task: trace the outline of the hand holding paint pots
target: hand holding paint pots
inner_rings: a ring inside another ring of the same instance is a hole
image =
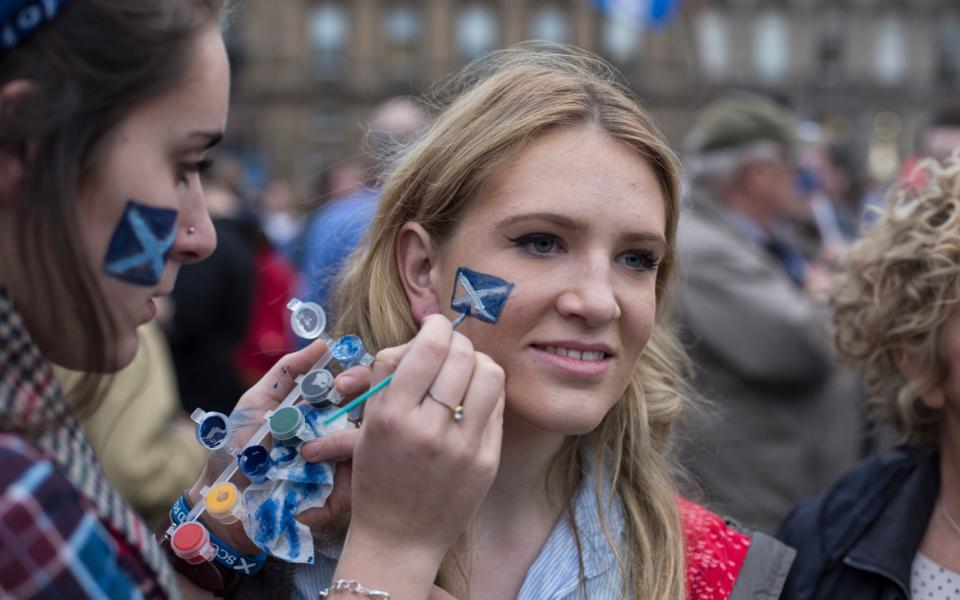
[[[493,481],[499,462],[504,392],[504,371],[487,356],[474,350],[468,338],[454,331],[451,322],[438,314],[426,318],[420,331],[406,350],[398,347],[380,352],[374,365],[374,380],[380,380],[393,373],[393,383],[368,404],[356,446],[353,464],[352,520],[346,545],[337,577],[348,577],[350,568],[367,569],[366,548],[381,548],[383,556],[403,556],[419,562],[409,568],[435,570],[441,558],[466,527]],[[452,406],[462,404],[465,410],[463,419],[455,422],[449,409],[439,404],[440,400]],[[428,399],[428,392],[439,400]]]
[[[323,427],[339,421],[333,430],[347,423],[342,417],[394,380],[388,352],[381,357],[382,381],[352,402],[345,402],[353,387],[363,388],[369,380],[357,367],[370,366],[375,359],[365,351],[361,338],[350,334],[333,341],[324,333],[325,313],[319,305],[294,299],[289,302],[292,329],[301,337],[318,340],[305,350],[287,357],[244,396],[231,416],[195,411],[198,441],[212,452],[204,476],[189,493],[195,508],[183,508],[179,524],[206,515],[206,521],[228,526],[242,519],[243,525],[257,541],[254,546],[243,529],[221,530],[221,536],[242,552],[256,552],[257,546],[294,563],[313,559],[301,549],[310,547],[310,527],[320,526],[350,504],[341,475],[351,476],[347,469],[336,469],[336,488],[330,487],[330,466],[315,473],[307,467],[275,471],[272,467],[308,439],[332,433]],[[444,373],[454,387],[441,395],[461,400],[454,406],[436,397],[429,386],[417,399],[429,398],[452,413],[451,421],[459,426],[464,413],[463,403],[473,389],[477,425],[462,427],[473,438],[482,435],[485,447],[495,447],[495,452],[475,454],[476,443],[469,443],[469,457],[476,460],[481,475],[485,465],[491,477],[471,477],[470,481],[483,487],[478,497],[468,493],[479,504],[496,470],[502,419],[503,372],[486,357],[473,352],[471,342],[459,334],[448,335],[449,348],[435,345],[440,334],[420,333],[414,346],[426,348],[427,368],[438,359],[439,380]],[[449,332],[469,316],[494,325],[514,285],[496,277],[461,268],[457,272],[451,307],[459,316],[452,324],[440,318]],[[313,524],[309,515],[298,511],[281,513],[270,508],[274,493],[281,494],[286,504],[293,493],[301,511],[309,507],[321,507]],[[494,402],[483,402],[483,394],[477,390],[489,385],[491,373],[498,382],[499,411],[493,411]],[[440,534],[431,536],[422,547],[441,551],[459,534],[459,527],[447,541],[442,527]],[[269,487],[252,489],[248,498],[230,481],[238,471],[250,481]],[[270,487],[275,476],[301,486],[306,483],[324,484],[315,490]],[[340,385],[327,368],[332,359],[344,371]],[[264,440],[269,435],[283,451],[275,460]],[[320,424],[316,423],[320,411],[335,406],[342,407]],[[454,463],[465,464],[455,457],[465,444],[452,443]],[[421,444],[414,447],[427,453],[427,458],[441,458]],[[177,541],[180,529],[174,525],[166,532]],[[487,427],[491,414],[497,414],[495,428]],[[410,392],[402,386],[395,395],[402,397]],[[407,514],[394,523],[410,522]],[[295,404],[302,398],[306,402],[299,409]],[[391,538],[396,541],[409,537],[404,535]],[[256,565],[263,559],[249,558]],[[351,450],[353,438],[346,439]],[[294,514],[302,524],[292,521]]]
[[[197,435],[201,444],[211,450],[204,473],[190,491],[189,496],[192,505],[206,501],[202,489],[213,485],[218,476],[231,464],[237,464],[237,459],[227,450],[232,450],[242,457],[250,454],[243,463],[255,478],[258,463],[262,468],[264,462],[251,448],[262,447],[258,444],[246,447],[251,438],[265,422],[269,422],[268,413],[277,420],[276,425],[280,430],[294,434],[298,431],[295,423],[288,423],[292,414],[277,408],[287,395],[297,387],[297,377],[308,372],[328,351],[327,342],[317,340],[303,349],[284,357],[256,384],[242,396],[229,417],[218,413],[198,413]],[[370,369],[359,364],[343,371],[332,382],[335,390],[345,398],[350,398],[370,387]],[[254,554],[260,550],[249,540],[239,523],[226,523],[214,518],[204,518],[204,523],[217,535],[238,550]],[[340,514],[331,515],[326,511],[307,510],[297,518],[312,528],[321,527]],[[350,500],[341,500],[339,496],[350,497],[347,485],[334,490],[330,500],[331,505],[346,506]],[[318,386],[324,382],[314,381]]]

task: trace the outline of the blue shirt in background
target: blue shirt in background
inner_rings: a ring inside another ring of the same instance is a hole
[[[339,274],[346,260],[357,246],[365,233],[376,211],[380,190],[365,188],[355,194],[332,201],[320,209],[310,221],[304,239],[304,259],[300,266],[304,285],[300,299],[319,303],[328,313],[328,323],[331,296]]]

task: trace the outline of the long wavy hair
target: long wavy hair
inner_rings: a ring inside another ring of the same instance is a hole
[[[669,450],[671,426],[685,406],[686,357],[669,322],[668,288],[676,258],[675,245],[679,205],[679,173],[676,159],[651,119],[606,62],[571,47],[529,45],[492,53],[475,61],[439,89],[434,106],[442,111],[427,132],[398,158],[382,189],[379,208],[365,239],[344,271],[337,293],[338,330],[356,332],[377,349],[398,345],[411,339],[418,331],[398,271],[395,243],[398,230],[410,220],[421,224],[439,246],[456,234],[458,218],[493,171],[535,139],[554,128],[587,125],[602,130],[647,161],[655,173],[665,200],[667,247],[657,275],[657,321],[637,368],[618,402],[587,440],[573,439],[555,459],[551,472],[563,477],[568,517],[572,518],[571,501],[587,460],[599,471],[594,492],[601,498],[603,481],[611,481],[625,508],[624,538],[612,540],[603,514],[599,515],[624,577],[624,595],[636,598],[680,599],[684,597],[684,546],[675,496],[674,468]],[[447,556],[438,581],[449,590],[466,594],[465,572],[456,568],[458,561]]]
[[[849,251],[831,295],[835,333],[835,345],[840,356],[864,371],[868,411],[873,421],[889,425],[898,433],[900,441],[923,446],[938,444],[940,413],[924,406],[922,398],[943,383],[947,374],[939,349],[940,327],[960,304],[960,153],[941,162],[931,159],[921,160],[911,174],[892,191],[878,220]],[[909,369],[910,377],[905,377],[901,367]]]

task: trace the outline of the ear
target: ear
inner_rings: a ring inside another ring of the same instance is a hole
[[[24,166],[22,158],[16,155],[8,150],[0,148],[0,207],[12,206],[17,198],[17,191],[22,183],[24,172]]]
[[[14,147],[0,148],[0,206],[13,204],[17,197],[17,191],[22,183],[27,162],[36,154],[36,144],[26,140]],[[0,87],[0,112],[11,114],[16,114],[16,110],[9,110],[10,107],[26,100],[36,89],[35,84],[28,80],[18,79],[7,82]]]
[[[397,268],[415,319],[420,323],[428,315],[441,313],[435,282],[439,272],[439,265],[436,251],[431,236],[420,224],[411,221],[401,227],[396,243]]]
[[[909,353],[904,348],[898,348],[894,354],[896,363],[899,370],[904,377],[908,382],[916,381],[920,375],[920,368],[918,364],[917,357]],[[920,398],[921,402],[930,410],[936,411],[944,408],[946,400],[944,391],[942,385],[938,385],[924,394]]]

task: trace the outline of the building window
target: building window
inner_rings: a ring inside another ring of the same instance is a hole
[[[499,25],[496,13],[489,5],[478,3],[472,3],[463,7],[457,18],[456,27],[456,43],[462,57],[468,60],[496,48],[499,43]]]
[[[759,16],[754,24],[753,39],[753,62],[756,73],[764,81],[773,82],[782,80],[788,73],[790,66],[790,30],[786,20],[780,12],[773,10],[769,10]]]
[[[960,53],[960,18],[954,13],[940,20],[937,33],[936,66],[936,80],[940,85],[949,86],[955,86],[960,80],[960,61],[958,57]]]
[[[713,79],[722,79],[728,74],[730,62],[730,38],[727,17],[722,13],[713,9],[708,9],[700,14],[696,22],[696,33],[698,45],[700,63],[705,74]]]
[[[311,53],[312,68],[315,76],[321,79],[339,78],[345,70],[346,55],[350,31],[349,17],[346,10],[339,3],[329,2],[324,2],[313,9],[308,22]]]
[[[892,14],[888,14],[879,21],[875,34],[874,43],[874,69],[878,81],[886,85],[892,85],[901,82],[906,73],[908,51],[902,22]]]
[[[816,73],[819,80],[826,83],[834,83],[842,80],[844,72],[845,46],[846,32],[840,15],[834,11],[830,11],[826,16],[817,44],[815,60],[816,64]]]
[[[342,107],[335,105],[323,105],[312,114],[312,122],[314,131],[322,134],[326,134],[343,130],[346,126],[347,120]]]
[[[383,37],[385,45],[387,65],[387,72],[393,76],[401,78],[406,78],[410,76],[417,66],[422,43],[422,15],[415,6],[408,4],[395,4],[385,10],[383,24]]]
[[[604,49],[615,62],[625,63],[636,57],[642,41],[644,30],[640,23],[626,15],[618,15],[614,13],[604,17],[602,25],[602,41]]]
[[[551,4],[542,5],[534,11],[530,23],[529,38],[564,43],[568,42],[570,37],[568,16],[566,10],[559,6]]]

